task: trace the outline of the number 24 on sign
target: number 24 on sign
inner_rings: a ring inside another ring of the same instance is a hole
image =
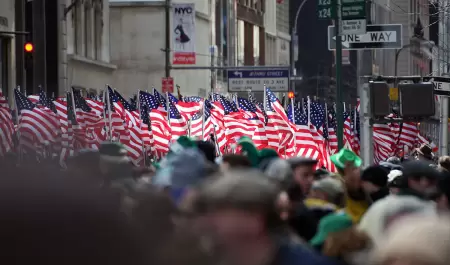
[[[331,0],[318,0],[318,5],[321,6],[331,5]]]

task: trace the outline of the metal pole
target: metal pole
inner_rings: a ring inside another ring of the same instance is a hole
[[[448,116],[449,106],[449,102],[448,97],[442,96],[440,97],[441,101],[441,135],[440,148],[439,148],[441,156],[448,155],[448,122],[449,114]],[[446,8],[448,5],[449,0],[443,0],[439,7],[439,33],[440,43],[436,46],[441,47],[448,47],[447,22]],[[446,55],[447,51],[438,48],[439,60],[439,70],[438,75],[443,75],[446,70],[446,64],[448,63],[446,60]],[[448,75],[447,73],[444,74]]]
[[[336,109],[337,115],[336,113],[337,127],[338,149],[343,148],[343,116],[342,93],[342,80],[341,76],[342,60],[342,42],[340,34],[341,7],[341,2],[342,1],[338,0],[334,2],[335,4],[335,9],[337,13],[335,17],[336,46],[335,62],[336,88],[337,92],[336,105]]]
[[[171,0],[165,0],[165,32],[166,30],[165,37],[165,77],[170,77],[171,72],[171,68],[170,66],[171,62],[170,57],[171,29],[170,25],[171,9]]]
[[[290,55],[291,73],[291,77],[295,76],[296,75],[296,71],[295,65],[296,59],[294,55],[295,53],[296,44],[298,44],[297,30],[297,26],[299,15],[304,6],[304,4],[309,0],[303,0],[299,6],[296,12],[296,15],[294,20],[294,24],[292,28],[291,36],[290,51]],[[291,78],[291,91],[295,91],[295,80]]]

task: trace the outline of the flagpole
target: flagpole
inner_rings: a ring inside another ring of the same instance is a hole
[[[214,125],[213,128],[214,138],[216,147],[220,156],[222,156],[222,154],[220,150],[220,148],[218,142],[216,131],[216,125]]]
[[[294,110],[295,102],[295,98],[292,98],[291,101],[291,106],[292,110],[291,108],[292,114],[292,122],[295,126],[295,108]],[[294,144],[294,151],[296,154],[297,148],[295,137],[295,134],[293,138]]]
[[[109,88],[108,90],[109,86],[107,83],[106,88],[106,95],[107,107],[108,113],[109,131],[109,136],[111,143],[113,140],[112,123],[111,102],[110,101]]]
[[[264,111],[268,110],[267,109],[267,96],[266,89],[266,85],[264,82],[264,92],[263,97],[264,95],[263,102],[264,106],[262,107],[264,107]]]
[[[205,138],[204,133],[205,127],[204,129],[205,125],[205,106],[206,98],[203,103],[202,110],[202,139],[204,142]]]
[[[307,100],[307,109],[308,115],[307,113],[308,123],[308,128],[311,124],[310,115],[310,98],[308,95]]]
[[[137,110],[139,114],[140,130],[141,135],[142,133],[142,127],[143,122],[141,109],[140,98],[140,90],[138,90],[136,104]],[[142,138],[141,141],[141,151],[143,156],[144,162],[144,166],[146,166],[147,162],[146,164],[147,159],[144,142]]]
[[[15,93],[13,93],[14,112],[15,112],[16,120],[17,127],[16,134],[18,138],[18,163],[22,162],[23,154],[21,142],[20,130],[19,117],[19,112],[17,103],[15,95]],[[20,86],[17,86],[16,90],[17,89],[20,93]]]
[[[166,97],[167,113],[167,118],[169,126],[170,126],[170,105],[169,94],[170,93],[166,92]]]

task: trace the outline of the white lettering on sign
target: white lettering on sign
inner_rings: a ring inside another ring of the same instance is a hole
[[[367,32],[366,34],[356,35],[343,35],[342,38],[342,42],[353,43],[374,43],[397,42],[397,32],[395,31],[380,31],[376,32]]]
[[[450,91],[450,83],[439,82],[433,81],[433,87],[435,90]]]

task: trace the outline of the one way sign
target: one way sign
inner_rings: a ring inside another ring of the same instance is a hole
[[[376,49],[401,49],[403,45],[402,40],[402,24],[384,24],[382,25],[367,25],[367,31],[365,34],[357,35],[341,35],[342,45],[343,50],[353,50]],[[328,46],[329,50],[336,50],[336,41],[335,26],[328,26]]]

